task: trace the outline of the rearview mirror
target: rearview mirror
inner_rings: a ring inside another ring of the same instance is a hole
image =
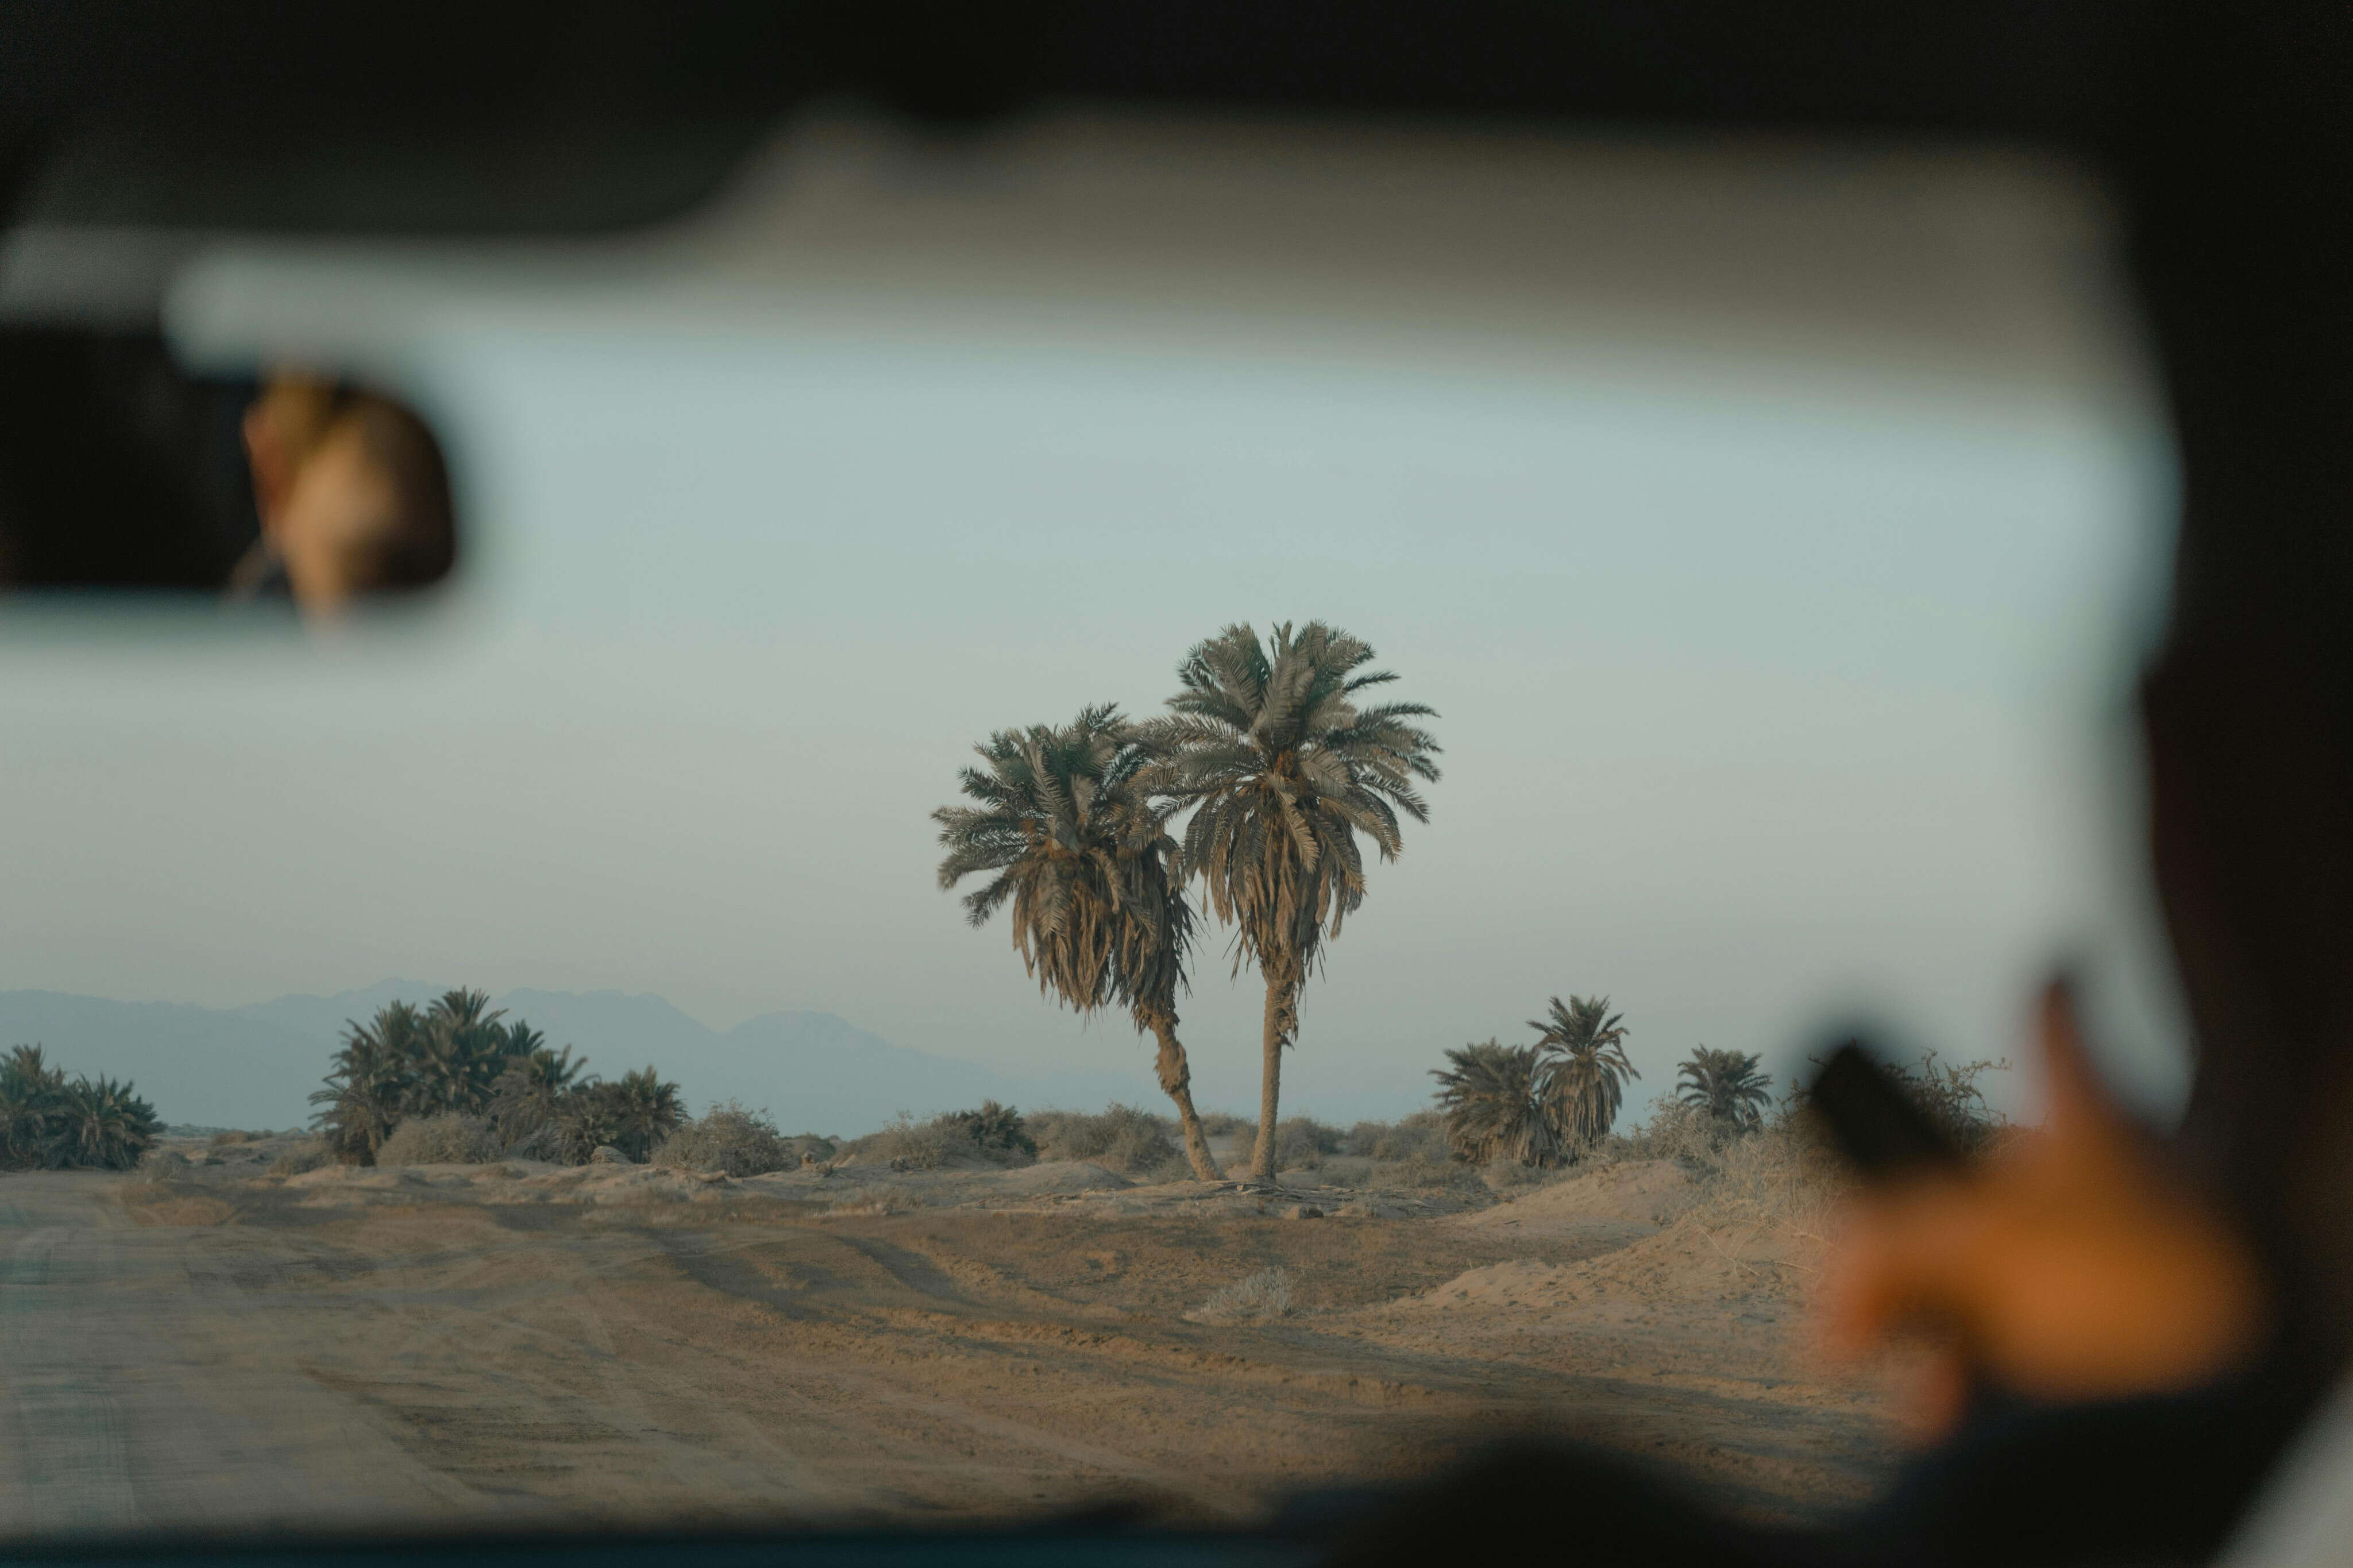
[[[0,333],[0,590],[148,590],[217,595],[229,606],[291,604],[308,618],[433,587],[453,570],[459,544],[448,466],[437,435],[406,403],[381,391],[301,367],[276,367],[248,377],[188,373],[154,331],[15,325]]]

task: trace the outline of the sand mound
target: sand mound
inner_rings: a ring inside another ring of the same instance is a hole
[[[1819,1244],[1787,1232],[1759,1226],[1704,1225],[1694,1217],[1585,1261],[1560,1265],[1523,1258],[1473,1268],[1426,1291],[1390,1303],[1390,1310],[1420,1311],[1502,1307],[1562,1309],[1606,1303],[1738,1301],[1786,1298],[1800,1289],[1818,1265]]]
[[[1698,1188],[1683,1167],[1672,1161],[1623,1162],[1556,1182],[1525,1195],[1461,1218],[1453,1222],[1466,1228],[1534,1237],[1579,1234],[1602,1226],[1656,1228],[1674,1223],[1698,1200]]]

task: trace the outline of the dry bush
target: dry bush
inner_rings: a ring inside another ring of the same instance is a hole
[[[859,1162],[886,1163],[896,1170],[925,1170],[981,1165],[1011,1166],[1031,1164],[1034,1147],[1026,1119],[1018,1111],[989,1100],[977,1110],[943,1113],[920,1122],[904,1111],[881,1131],[847,1143],[847,1152]],[[828,1141],[805,1135],[805,1143],[824,1145],[823,1159],[834,1146]]]
[[[883,1163],[899,1170],[930,1170],[955,1162],[976,1157],[969,1139],[960,1129],[943,1125],[938,1119],[920,1122],[903,1112],[880,1131],[849,1142],[849,1152],[860,1163]]]
[[[1457,1192],[1470,1194],[1487,1190],[1477,1170],[1453,1161],[1416,1158],[1407,1160],[1374,1162],[1367,1171],[1363,1183],[1367,1187],[1398,1189]]]
[[[1339,1129],[1303,1116],[1285,1120],[1277,1124],[1276,1169],[1318,1170],[1323,1166],[1324,1156],[1345,1152],[1345,1136]]]
[[[263,1141],[274,1135],[270,1132],[237,1130],[227,1130],[214,1133],[209,1140],[209,1146],[216,1149]]]
[[[1625,1134],[1611,1134],[1580,1152],[1579,1164],[1606,1164],[1622,1161],[1673,1160],[1698,1173],[1714,1168],[1726,1144],[1725,1126],[1698,1107],[1662,1098],[1656,1103],[1650,1116]],[[1778,1127],[1788,1119],[1780,1118],[1773,1124]]]
[[[1255,1120],[1229,1111],[1207,1111],[1198,1114],[1206,1137],[1220,1137],[1238,1133],[1246,1138],[1254,1139],[1257,1126]]]
[[[1281,1268],[1265,1268],[1219,1289],[1187,1317],[1194,1321],[1210,1323],[1229,1323],[1291,1315],[1293,1309],[1291,1275]]]
[[[1987,1102],[1978,1080],[1987,1073],[2010,1070],[2008,1059],[1974,1061],[1965,1064],[1939,1064],[1936,1052],[1929,1050],[1915,1068],[1892,1063],[1882,1064],[1898,1084],[1965,1153],[1980,1152],[1998,1140],[2008,1129],[2007,1120]]]
[[[1754,1226],[1818,1242],[1825,1234],[1828,1212],[1848,1188],[1852,1178],[1840,1161],[1801,1118],[1779,1116],[1758,1131],[1725,1142],[1704,1175],[1699,1204],[1691,1211],[1691,1218],[1711,1226],[1739,1225]]]
[[[1393,1122],[1358,1121],[1345,1134],[1340,1152],[1366,1156],[1380,1162],[1445,1162],[1451,1158],[1442,1112],[1424,1110]]]
[[[747,1177],[798,1166],[798,1150],[780,1133],[764,1110],[751,1110],[731,1100],[712,1107],[704,1118],[684,1123],[669,1133],[652,1152],[651,1163],[658,1166],[701,1171],[717,1171],[732,1177]]]
[[[277,1158],[270,1168],[275,1172],[289,1175],[301,1174],[337,1162],[335,1152],[325,1140],[314,1137],[296,1144]]]
[[[1003,1105],[993,1100],[985,1100],[977,1109],[945,1113],[935,1120],[938,1124],[959,1131],[984,1157],[1015,1164],[1029,1164],[1038,1152],[1038,1145],[1028,1131],[1027,1120],[1017,1108]]]
[[[1170,1170],[1189,1171],[1174,1139],[1171,1122],[1134,1107],[1115,1103],[1099,1114],[1054,1110],[1038,1111],[1029,1118],[1029,1133],[1037,1140],[1039,1161],[1092,1161],[1110,1170],[1129,1175],[1157,1174]]]
[[[1476,1184],[1498,1194],[1516,1194],[1569,1178],[1591,1167],[1583,1165],[1552,1166],[1536,1166],[1508,1158],[1498,1158],[1474,1167],[1466,1167],[1457,1163],[1454,1168],[1475,1177]]]
[[[377,1165],[393,1166],[457,1163],[475,1164],[491,1163],[505,1153],[486,1119],[458,1112],[446,1112],[403,1121],[376,1152]]]

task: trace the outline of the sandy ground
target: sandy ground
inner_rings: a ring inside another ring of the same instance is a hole
[[[160,1180],[88,1173],[0,1175],[0,1539],[76,1530],[478,1521],[833,1522],[1003,1518],[1126,1499],[1172,1521],[1251,1520],[1286,1494],[1407,1476],[1514,1429],[1588,1434],[1686,1470],[1735,1506],[1778,1516],[1818,1514],[1868,1494],[1892,1450],[1875,1385],[1808,1366],[1790,1261],[1770,1241],[1679,1221],[1690,1186],[1674,1166],[1621,1166],[1504,1201],[1316,1184],[1329,1173],[1293,1173],[1285,1191],[1138,1185],[1087,1163],[974,1173],[798,1173],[736,1181],[635,1167],[486,1166],[272,1173],[267,1145],[227,1151]],[[1291,1310],[1232,1322],[1201,1310],[1220,1289],[1267,1268],[1288,1276]]]

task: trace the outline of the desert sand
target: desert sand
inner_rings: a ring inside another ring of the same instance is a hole
[[[1006,1520],[1120,1501],[1170,1522],[1253,1521],[1296,1494],[1412,1476],[1511,1431],[1578,1433],[1683,1470],[1731,1506],[1766,1516],[1814,1517],[1863,1499],[1884,1477],[1894,1447],[1877,1381],[1815,1367],[1805,1352],[1802,1243],[1693,1217],[1691,1182],[1672,1162],[1626,1163],[1502,1198],[1346,1186],[1332,1172],[1292,1173],[1277,1189],[1137,1184],[1088,1163],[960,1172],[801,1171],[740,1180],[640,1166],[495,1165],[274,1172],[270,1141],[166,1161],[167,1174],[0,1174],[0,1538],[87,1530],[536,1523],[828,1524]],[[1280,1284],[1236,1308],[1229,1287],[1278,1268]]]

